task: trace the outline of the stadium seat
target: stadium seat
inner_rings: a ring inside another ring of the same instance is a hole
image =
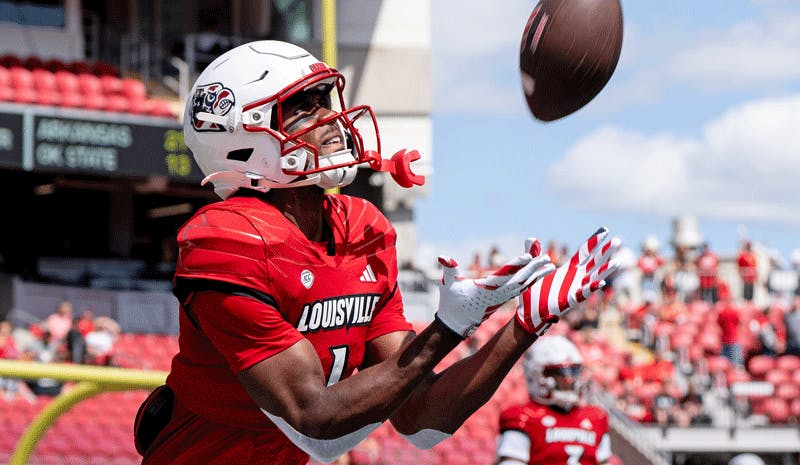
[[[764,412],[767,416],[772,424],[786,424],[790,417],[790,412],[789,405],[786,400],[775,397],[764,399],[764,407],[763,405]]]
[[[776,368],[788,371],[793,371],[800,370],[800,357],[795,355],[788,354],[780,356],[776,359],[775,364]]]
[[[117,94],[121,93],[123,88],[122,81],[119,77],[111,74],[106,74],[99,77],[103,93],[107,95]]]
[[[765,374],[764,380],[771,383],[776,386],[785,383],[791,382],[791,376],[789,372],[783,370],[777,369],[773,369]]]
[[[78,79],[79,88],[83,94],[87,95],[104,94],[100,78],[94,74],[88,73],[81,73],[77,75]]]
[[[82,108],[84,105],[84,99],[82,95],[76,91],[62,91],[60,95],[61,99],[60,105],[64,107],[71,108]]]
[[[14,92],[11,88],[6,86],[0,85],[0,101],[12,101],[13,99]]]
[[[1,66],[0,67],[0,86],[7,87],[5,86],[10,86],[11,79],[10,77],[10,73],[8,68]]]
[[[62,101],[61,94],[57,90],[49,89],[38,90],[37,94],[36,103],[40,105],[53,106],[60,106]]]
[[[713,374],[722,373],[726,373],[733,367],[729,359],[723,356],[719,355],[714,356],[709,356],[707,359],[707,364],[709,372]]]
[[[62,92],[80,92],[80,87],[77,75],[67,70],[59,70],[54,72],[58,89]]]
[[[54,73],[44,68],[39,68],[31,71],[34,88],[39,92],[46,91],[53,91],[57,90],[57,83]]]
[[[175,116],[171,106],[167,101],[156,99],[150,99],[150,108],[148,112],[151,116],[167,117],[171,118]]]
[[[34,89],[34,82],[32,72],[24,67],[18,66],[14,66],[9,69],[9,73],[11,84],[11,86],[17,89]]]
[[[147,97],[147,93],[146,88],[143,82],[137,79],[133,78],[122,78],[122,92],[132,101],[138,99],[145,100]]]
[[[800,386],[799,386],[789,381],[776,385],[775,395],[780,398],[790,401],[800,398]]]
[[[128,99],[124,95],[112,94],[107,96],[106,109],[107,111],[116,112],[127,112],[130,106]]]
[[[754,378],[763,379],[767,372],[771,371],[775,365],[775,360],[773,357],[765,355],[754,355],[747,363],[748,370]]]
[[[105,110],[107,103],[107,99],[102,94],[96,93],[98,94],[84,94],[83,108],[91,110]]]
[[[12,101],[16,103],[26,104],[31,103],[36,103],[38,98],[37,92],[32,88],[17,88],[13,90]]]

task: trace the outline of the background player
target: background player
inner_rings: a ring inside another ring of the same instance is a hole
[[[576,346],[565,337],[552,335],[541,338],[524,355],[523,367],[528,384],[530,399],[527,403],[511,407],[501,412],[497,459],[497,465],[537,464],[542,465],[583,465],[608,464],[612,454],[609,439],[607,414],[598,406],[584,404],[581,393],[583,360]]]
[[[147,464],[235,463],[240,464],[305,464],[309,456],[326,463],[352,448],[387,419],[415,446],[428,449],[451,434],[476,410],[489,399],[521,354],[565,311],[604,285],[616,241],[607,241],[605,228],[592,235],[574,260],[555,273],[537,240],[527,241],[524,252],[490,276],[476,280],[464,279],[452,257],[439,257],[444,270],[436,321],[415,336],[403,315],[402,297],[398,288],[394,229],[378,209],[364,199],[324,193],[326,188],[342,187],[353,181],[358,165],[383,168],[387,162],[366,149],[361,131],[371,130],[379,146],[376,122],[369,106],[348,108],[343,100],[344,77],[297,46],[277,41],[259,41],[237,47],[214,60],[196,81],[184,118],[185,139],[205,175],[223,200],[202,208],[179,230],[175,292],[181,303],[179,353],[174,357],[166,388],[158,389],[143,405],[137,420],[137,447]],[[546,283],[526,300],[530,302],[478,352],[436,375],[432,369],[498,307],[533,284]]]

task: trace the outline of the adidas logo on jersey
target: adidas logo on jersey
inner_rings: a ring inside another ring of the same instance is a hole
[[[360,280],[362,282],[377,282],[376,276],[375,275],[370,265],[368,263],[361,275]]]

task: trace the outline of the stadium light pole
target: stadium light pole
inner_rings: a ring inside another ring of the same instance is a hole
[[[321,0],[322,18],[322,54],[323,60],[330,68],[337,68],[337,41],[336,34],[337,30],[336,19],[336,0]],[[326,189],[326,193],[333,194],[339,193],[339,187]]]

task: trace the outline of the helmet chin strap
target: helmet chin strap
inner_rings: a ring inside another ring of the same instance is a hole
[[[323,189],[327,189],[347,186],[353,182],[357,173],[358,168],[357,164],[323,171],[316,174],[320,177],[317,185]],[[345,148],[345,149],[323,156],[319,156],[319,162],[320,168],[355,161],[352,150]]]

